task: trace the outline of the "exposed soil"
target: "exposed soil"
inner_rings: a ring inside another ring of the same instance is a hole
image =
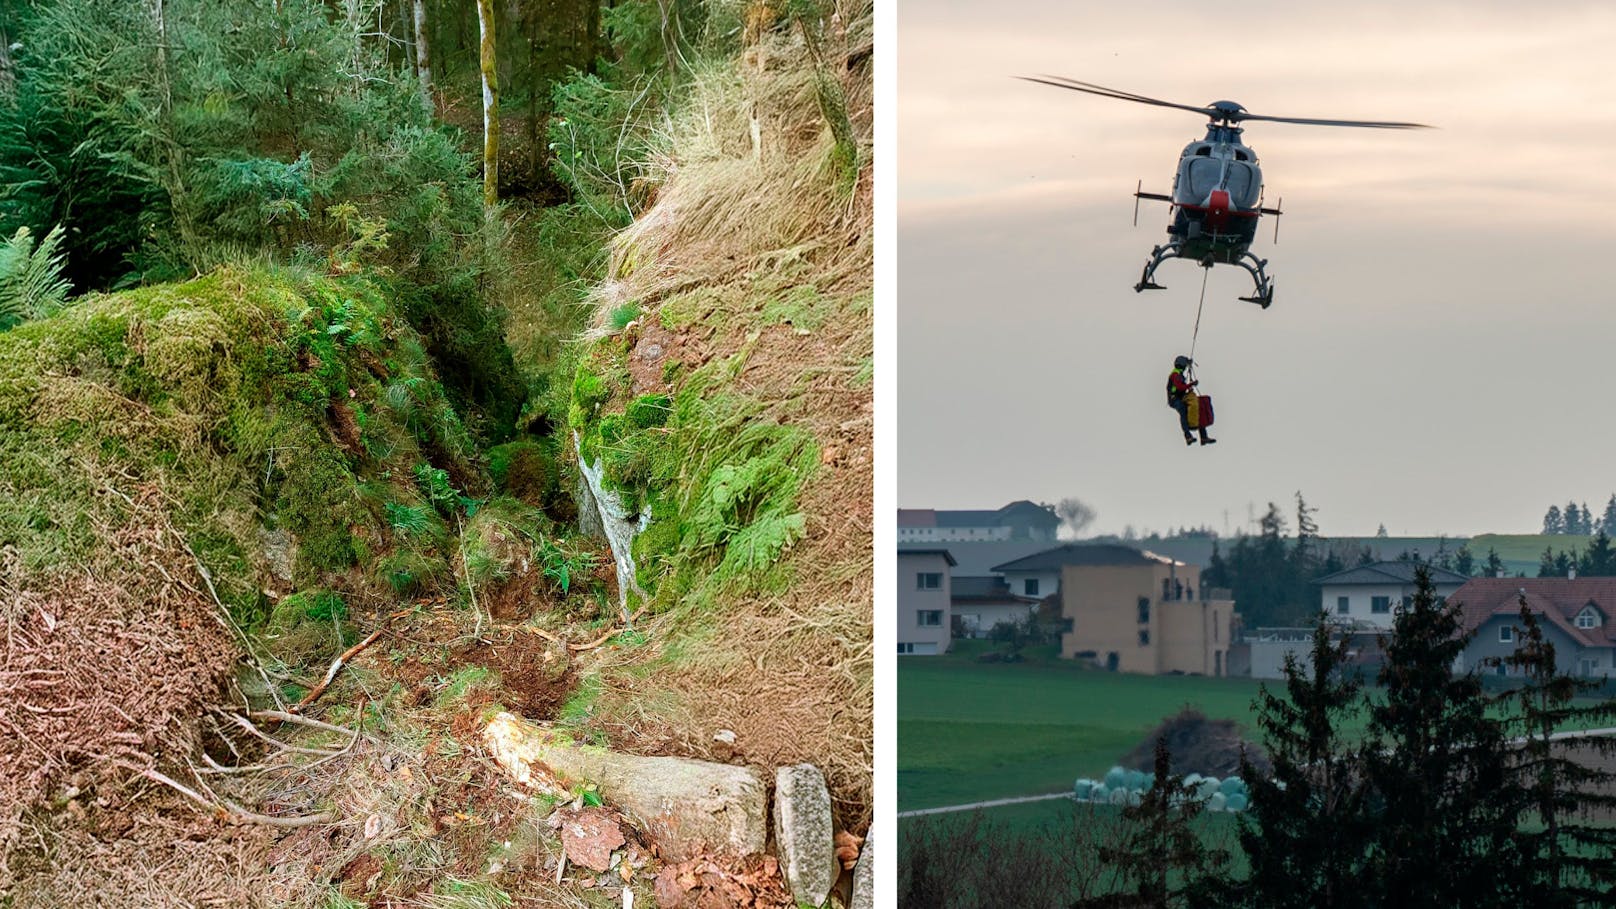
[[[1237,723],[1229,719],[1210,719],[1198,710],[1187,708],[1178,714],[1165,720],[1145,736],[1144,740],[1118,762],[1125,768],[1151,772],[1154,765],[1154,750],[1157,739],[1165,737],[1171,756],[1171,772],[1180,775],[1194,773],[1222,778],[1239,772],[1242,748],[1260,773],[1269,771],[1269,761],[1260,744],[1244,741]]]
[[[498,672],[501,684],[498,700],[508,708],[532,720],[547,721],[554,718],[575,686],[576,680],[565,648],[546,641],[537,635],[513,630],[506,638],[496,641],[483,640],[454,653],[454,661],[461,666],[482,666]]]

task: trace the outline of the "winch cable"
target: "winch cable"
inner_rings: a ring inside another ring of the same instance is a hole
[[[1189,357],[1191,361],[1190,369],[1194,369],[1194,355],[1204,303],[1208,277],[1211,269],[1210,265],[1204,266],[1203,275],[1203,282],[1198,305]]]

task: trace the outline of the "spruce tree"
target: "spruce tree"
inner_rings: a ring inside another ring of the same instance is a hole
[[[1542,578],[1551,577],[1555,576],[1555,559],[1553,551],[1551,547],[1547,547],[1541,556],[1537,577]]]
[[[1495,548],[1490,547],[1485,565],[1485,577],[1500,577],[1504,569],[1503,562],[1496,552]]]
[[[1605,530],[1601,528],[1581,557],[1579,564],[1579,573],[1583,575],[1604,577],[1616,576],[1616,550],[1613,550],[1611,539]]]
[[[1100,847],[1101,860],[1113,868],[1123,887],[1116,892],[1075,902],[1072,909],[1169,909],[1201,905],[1201,894],[1207,892],[1227,864],[1228,855],[1201,842],[1197,820],[1206,808],[1193,787],[1185,785],[1183,776],[1171,773],[1167,743],[1163,736],[1155,744],[1153,781],[1138,803],[1122,809],[1123,831],[1118,842]]]
[[[1370,905],[1363,882],[1372,822],[1366,813],[1366,797],[1356,751],[1342,736],[1341,727],[1361,709],[1361,680],[1346,667],[1348,641],[1345,636],[1332,643],[1330,626],[1321,614],[1314,628],[1310,666],[1304,669],[1293,654],[1287,654],[1284,667],[1285,691],[1281,696],[1261,687],[1256,704],[1257,718],[1272,765],[1272,775],[1263,775],[1242,755],[1241,774],[1251,790],[1251,802],[1240,822],[1239,839],[1251,866],[1248,877],[1234,886],[1224,904],[1267,909],[1335,909]]]
[[[1558,506],[1551,505],[1545,515],[1543,520],[1542,535],[1556,535],[1565,533],[1565,519]]]
[[[1429,573],[1421,567],[1415,574],[1416,593],[1395,619],[1379,678],[1384,695],[1372,701],[1363,765],[1366,782],[1375,792],[1372,844],[1363,886],[1376,891],[1375,905],[1499,907],[1516,905],[1506,898],[1518,865],[1511,852],[1519,816],[1501,722],[1489,716],[1480,680],[1474,670],[1457,674],[1453,669],[1472,635],[1463,631],[1459,603],[1439,605]]]
[[[1518,886],[1519,905],[1544,906],[1612,905],[1611,887],[1616,881],[1616,827],[1588,822],[1590,809],[1608,815],[1616,806],[1616,775],[1601,768],[1609,763],[1576,760],[1577,754],[1605,758],[1616,752],[1616,739],[1594,736],[1552,741],[1553,734],[1567,727],[1594,728],[1610,726],[1616,717],[1616,701],[1606,699],[1590,705],[1578,705],[1574,699],[1587,696],[1600,685],[1558,671],[1555,647],[1522,596],[1516,650],[1499,661],[1525,680],[1525,685],[1501,696],[1500,700],[1513,706],[1513,723],[1523,740],[1513,759],[1515,775],[1532,815],[1515,836],[1525,869]]]
[[[1608,501],[1600,523],[1601,529],[1608,534],[1616,533],[1616,494],[1613,494]]]
[[[1475,559],[1467,543],[1461,545],[1457,551],[1453,563],[1453,570],[1468,577],[1475,575]]]

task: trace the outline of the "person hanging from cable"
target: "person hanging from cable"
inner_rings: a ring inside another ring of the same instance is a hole
[[[1194,362],[1188,357],[1182,355],[1175,357],[1173,370],[1169,375],[1166,388],[1169,406],[1178,412],[1180,425],[1184,435],[1186,445],[1194,445],[1198,439],[1203,446],[1217,442],[1208,436],[1206,427],[1211,424],[1210,399],[1199,395],[1195,390],[1199,382],[1188,374]]]

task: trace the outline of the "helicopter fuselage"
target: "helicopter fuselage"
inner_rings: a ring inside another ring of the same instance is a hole
[[[1256,153],[1240,140],[1241,128],[1212,122],[1205,137],[1186,146],[1180,159],[1172,190],[1172,217],[1166,232],[1179,244],[1180,256],[1195,260],[1230,264],[1245,254],[1254,240],[1261,212],[1262,176]]]

